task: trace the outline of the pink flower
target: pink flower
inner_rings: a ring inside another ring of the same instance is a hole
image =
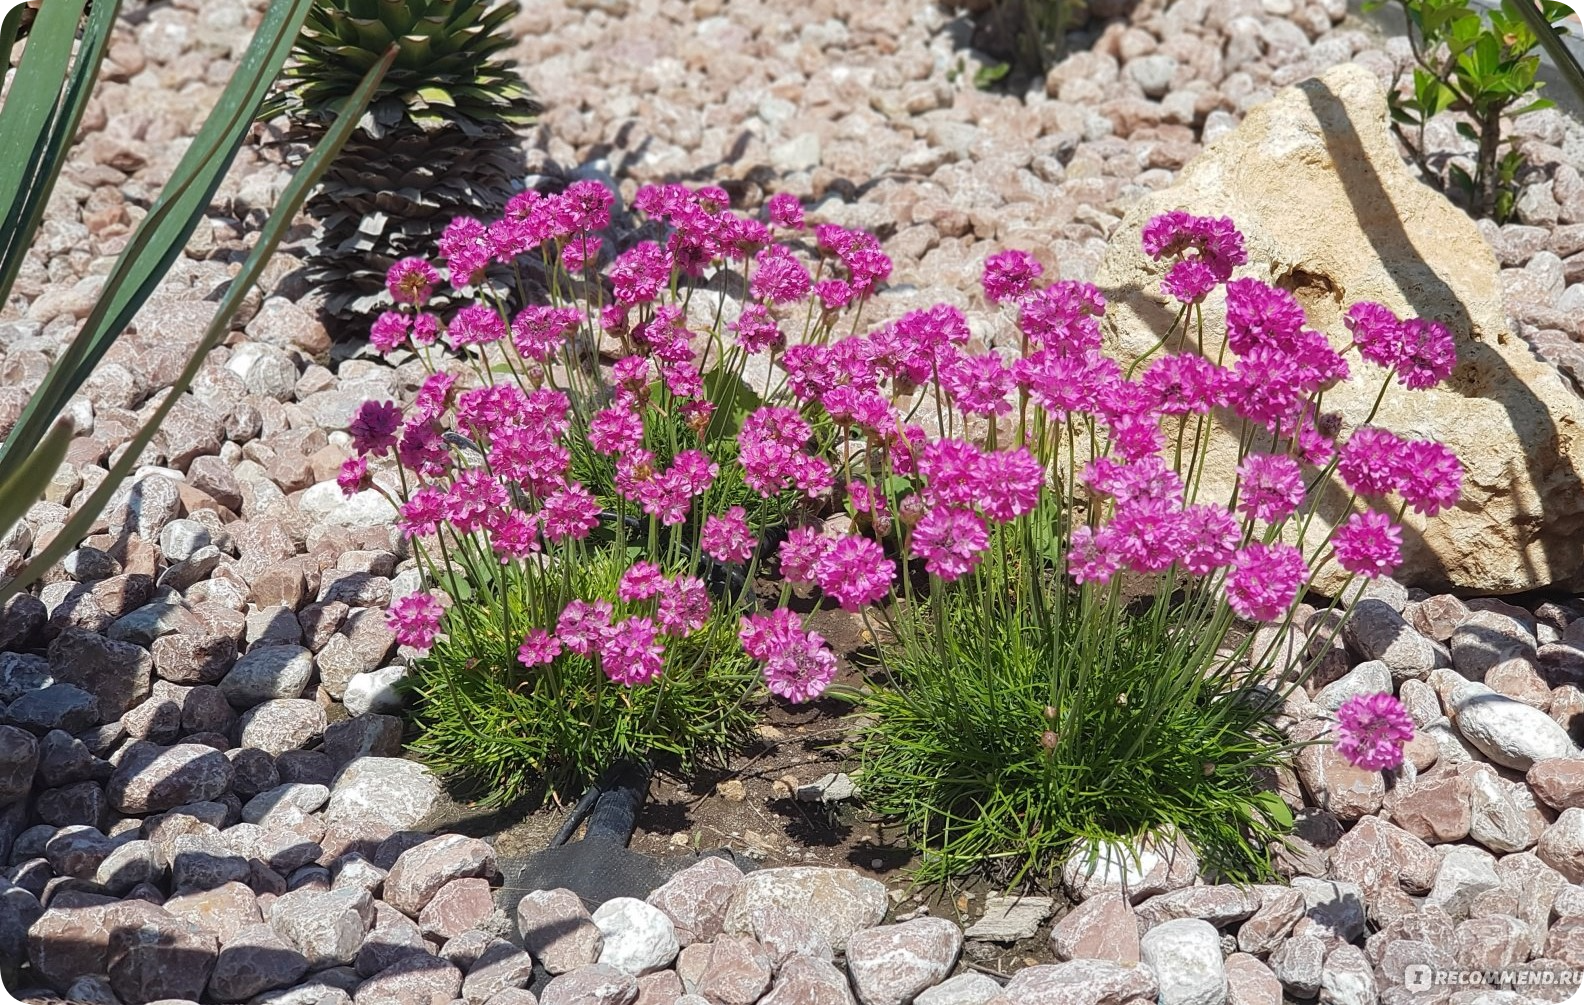
[[[1191,574],[1203,576],[1231,562],[1241,539],[1241,530],[1237,521],[1224,507],[1205,504],[1189,506],[1183,513],[1184,542],[1181,563]]]
[[[1079,355],[1101,346],[1100,317],[1106,309],[1105,296],[1091,284],[1064,279],[1032,293],[1020,303],[1019,326],[1033,347],[1054,350],[1062,355]]]
[[[1404,441],[1389,431],[1374,427],[1362,427],[1354,432],[1342,449],[1337,468],[1342,480],[1352,491],[1365,496],[1382,496],[1398,490],[1407,483],[1405,466],[1406,454]]]
[[[413,322],[412,333],[413,344],[418,347],[424,347],[434,344],[439,336],[440,327],[439,318],[434,314],[425,312],[417,315]]]
[[[610,209],[614,202],[614,197],[609,188],[601,182],[591,179],[572,182],[560,196],[560,208],[570,229],[574,231],[592,232],[606,229],[610,223]]]
[[[518,661],[525,667],[530,668],[551,663],[562,651],[562,643],[552,635],[542,629],[535,629],[528,632],[518,651]]]
[[[1111,523],[1106,529],[1111,548],[1115,550],[1123,565],[1137,572],[1150,573],[1163,571],[1177,561],[1187,538],[1182,509],[1163,499],[1139,498],[1118,505]]]
[[[695,577],[682,577],[664,582],[659,594],[656,617],[663,633],[676,637],[682,637],[703,627],[709,619],[710,605],[708,593],[703,581]]]
[[[541,551],[539,536],[539,517],[514,508],[497,511],[486,518],[490,544],[502,563],[506,564],[511,559],[521,559]]]
[[[1387,368],[1394,367],[1401,358],[1403,339],[1401,321],[1386,307],[1378,303],[1360,302],[1350,306],[1343,319],[1361,356],[1368,361]]]
[[[419,258],[404,258],[394,263],[387,272],[386,285],[393,299],[398,303],[406,303],[420,306],[428,300],[440,278],[438,273],[426,260]]]
[[[1337,531],[1333,540],[1337,562],[1348,572],[1363,575],[1371,579],[1391,574],[1401,562],[1402,531],[1384,514],[1373,511],[1353,514]]]
[[[1296,598],[1308,572],[1301,553],[1295,548],[1283,542],[1267,544],[1256,541],[1243,546],[1234,556],[1224,589],[1229,604],[1239,617],[1251,621],[1273,621],[1282,617]]]
[[[628,306],[654,300],[665,287],[671,273],[672,263],[670,255],[654,241],[643,241],[617,256],[608,273],[617,305]]]
[[[786,247],[774,245],[761,250],[755,257],[756,266],[749,287],[750,294],[759,300],[780,304],[793,302],[807,296],[812,286],[812,281],[806,269]]]
[[[426,485],[417,489],[399,508],[398,527],[406,537],[429,536],[436,533],[439,525],[444,519],[445,492],[435,485]]]
[[[620,579],[617,594],[620,600],[630,603],[651,598],[659,593],[664,582],[664,578],[659,567],[654,563],[646,561],[639,561],[633,563]]]
[[[1411,319],[1403,323],[1403,354],[1397,368],[1400,383],[1411,389],[1426,389],[1449,377],[1457,362],[1455,345],[1450,331],[1441,323],[1420,319]]]
[[[1170,267],[1160,283],[1163,292],[1184,304],[1200,303],[1217,285],[1216,272],[1203,260],[1194,258],[1177,262]]]
[[[610,624],[613,606],[607,601],[601,600],[590,603],[576,598],[567,604],[558,618],[555,634],[568,650],[584,655],[591,653]]]
[[[1226,404],[1230,373],[1198,354],[1185,353],[1164,356],[1150,362],[1139,383],[1151,394],[1151,408],[1167,415],[1207,414],[1215,408]]]
[[[517,314],[511,325],[512,342],[522,357],[539,362],[546,362],[561,349],[568,334],[577,328],[582,316],[573,308],[555,308],[533,304]]]
[[[352,457],[343,462],[337,477],[337,483],[344,495],[350,497],[369,485],[367,460],[363,457]]]
[[[841,279],[824,279],[815,284],[814,293],[824,312],[836,312],[850,305],[856,298],[857,294],[850,283]]]
[[[877,601],[886,595],[894,577],[894,565],[877,542],[863,537],[848,535],[836,539],[815,564],[813,571],[815,581],[826,594],[837,600],[846,611],[857,611],[865,604]]]
[[[729,563],[747,563],[755,551],[756,541],[748,525],[744,508],[740,506],[733,506],[723,514],[709,516],[705,519],[700,540],[701,546],[706,553],[718,561]]]
[[[460,349],[475,345],[483,345],[498,341],[507,335],[507,325],[498,312],[491,308],[480,304],[474,304],[460,308],[447,327],[447,338],[453,348]]]
[[[1011,411],[1012,403],[1008,397],[1015,384],[1012,373],[996,353],[987,353],[982,355],[959,355],[949,364],[942,368],[938,376],[940,385],[963,412],[988,416],[1004,414]]]
[[[601,509],[597,500],[580,484],[574,483],[549,494],[543,502],[542,516],[545,536],[551,541],[559,543],[571,539],[582,540],[597,526]]]
[[[1290,292],[1273,287],[1257,279],[1243,278],[1229,282],[1226,289],[1227,307],[1227,345],[1235,354],[1246,355],[1258,346],[1281,349],[1289,347],[1302,329],[1305,319],[1302,307]]]
[[[912,536],[912,550],[924,559],[927,571],[947,581],[953,581],[974,570],[980,562],[982,553],[988,545],[988,535],[983,520],[969,509],[936,507],[925,514],[915,527]]]
[[[1338,709],[1336,750],[1339,754],[1353,765],[1369,771],[1381,771],[1401,766],[1403,759],[1402,747],[1414,737],[1413,721],[1397,697],[1387,693],[1353,695]]]
[[[769,311],[763,304],[751,303],[744,305],[738,320],[728,325],[737,335],[738,344],[749,354],[756,354],[765,350],[784,346],[786,340]]]
[[[780,192],[770,197],[766,204],[771,223],[784,229],[800,229],[804,223],[804,212],[798,197],[790,192]]]
[[[1117,552],[1109,546],[1107,536],[1097,535],[1093,529],[1086,525],[1080,525],[1072,530],[1067,556],[1068,573],[1078,585],[1083,585],[1090,582],[1107,583],[1120,567],[1120,558]]]
[[[1034,256],[1025,251],[1010,249],[989,256],[985,259],[982,281],[987,300],[992,304],[1018,299],[1032,291],[1034,282],[1043,274],[1043,267]]]
[[[456,382],[454,375],[444,372],[438,372],[426,377],[414,399],[414,416],[426,421],[433,421],[443,415],[449,406],[450,394]]]
[[[483,527],[493,512],[506,505],[510,498],[505,488],[494,475],[482,468],[469,467],[461,470],[445,496],[445,518],[460,533],[470,533]]]
[[[392,602],[387,612],[387,622],[399,644],[425,652],[433,646],[439,631],[440,621],[444,611],[442,604],[435,596],[427,592],[418,592],[399,598]]]
[[[598,647],[602,669],[609,679],[627,686],[635,686],[649,683],[659,677],[663,669],[663,646],[658,639],[655,623],[649,617],[630,617],[611,626],[603,632]]]
[[[445,228],[438,242],[439,257],[447,263],[448,277],[452,286],[459,288],[477,282],[496,251],[489,238],[487,228],[478,220],[470,217],[460,216],[453,219]]]
[[[1146,499],[1159,500],[1179,507],[1183,501],[1184,489],[1181,477],[1158,456],[1150,456],[1124,465],[1109,457],[1100,457],[1086,465],[1081,474],[1081,481],[1096,492],[1114,497],[1119,504]]]
[[[1245,264],[1247,260],[1243,237],[1229,218],[1197,217],[1182,211],[1173,211],[1156,216],[1146,223],[1141,235],[1143,250],[1156,260],[1192,252],[1212,269],[1219,282],[1225,282],[1235,266]]]
[[[401,424],[401,412],[392,401],[380,402],[368,400],[360,404],[349,425],[348,429],[355,450],[361,455],[384,456],[397,442],[397,431]]]
[[[1304,500],[1304,484],[1301,470],[1296,462],[1286,455],[1260,455],[1248,456],[1239,467],[1238,510],[1245,515],[1269,523],[1281,521],[1292,514]]]
[[[765,664],[764,673],[768,688],[775,694],[794,702],[808,701],[822,693],[834,677],[837,660],[818,633],[805,631],[796,614],[785,608],[778,608],[766,613],[744,617],[739,636],[745,652],[753,658]]]
[[[607,455],[619,455],[641,447],[644,430],[642,419],[636,412],[615,406],[611,406],[600,410],[591,417],[588,429],[588,443],[599,453]]]
[[[374,349],[383,354],[387,355],[399,348],[411,327],[412,320],[409,315],[396,311],[385,311],[379,316],[371,327],[370,342]]]
[[[1004,523],[1030,512],[1038,505],[1039,493],[1045,482],[1045,472],[1037,459],[1024,446],[1010,450],[994,451],[984,454],[979,465],[977,493],[974,499],[986,517]]]
[[[778,549],[780,573],[785,580],[793,584],[812,583],[815,578],[815,568],[833,543],[833,539],[822,535],[816,527],[802,527],[791,530]]]
[[[1433,441],[1409,441],[1402,450],[1404,478],[1398,489],[1402,497],[1416,513],[1432,516],[1456,504],[1461,493],[1462,466],[1455,454],[1444,445]]]

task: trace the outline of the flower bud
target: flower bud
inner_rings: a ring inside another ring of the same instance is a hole
[[[1040,742],[1043,748],[1048,751],[1053,751],[1059,742],[1059,737],[1057,733],[1051,730],[1047,730],[1042,733]]]

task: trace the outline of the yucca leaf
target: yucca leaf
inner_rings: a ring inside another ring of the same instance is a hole
[[[66,347],[26,407],[0,453],[1,466],[19,444],[33,443],[94,369],[162,279],[200,221],[286,57],[313,0],[280,0],[270,5],[259,28],[227,86],[154,204],[136,229],[103,285],[103,291],[74,340]]]
[[[378,18],[354,18],[350,22],[357,32],[357,45],[375,54],[384,50],[395,37]]]
[[[0,22],[0,58],[3,62],[0,67],[8,67],[11,53],[16,41],[24,11],[24,5],[13,5]]]
[[[4,537],[33,504],[43,497],[49,482],[65,459],[70,442],[75,433],[75,425],[69,416],[61,416],[42,441],[26,454],[22,462],[10,470],[0,473],[0,538]]]
[[[367,76],[353,97],[352,114],[341,116],[295,174],[260,233],[259,238],[226,293],[204,335],[184,369],[106,477],[85,502],[79,505],[49,545],[28,563],[14,579],[0,586],[0,605],[42,575],[81,541],[183,393],[189,388],[210,351],[228,335],[231,321],[252,286],[257,283],[308,195],[351,134],[360,116],[396,56],[393,46]]]
[[[42,8],[0,112],[0,149],[8,153],[0,159],[0,254],[6,278],[0,278],[0,295],[7,294],[33,234],[23,228],[39,186],[52,184],[58,165],[53,172],[45,161],[50,147],[50,131],[63,125],[59,117],[63,89],[70,73],[73,48],[84,0],[68,0]]]

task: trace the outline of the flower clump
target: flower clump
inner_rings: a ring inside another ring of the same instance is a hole
[[[1022,557],[1050,563],[1073,590],[1103,589],[1123,572],[1196,578],[1243,620],[1281,621],[1325,561],[1367,578],[1390,574],[1402,560],[1401,512],[1431,515],[1457,503],[1462,467],[1447,448],[1363,424],[1344,437],[1320,396],[1353,373],[1349,352],[1418,389],[1447,377],[1455,361],[1449,332],[1436,322],[1397,318],[1381,305],[1356,305],[1346,316],[1353,343],[1339,351],[1287,291],[1234,273],[1249,257],[1233,221],[1169,212],[1144,227],[1144,251],[1167,266],[1160,287],[1189,313],[1219,289],[1227,302],[1223,345],[1173,351],[1124,366],[1101,351],[1105,295],[1087,282],[1043,282],[1040,261],[1020,250],[989,256],[982,281],[986,300],[1015,316],[1022,348],[1007,356],[976,343],[962,310],[937,304],[862,329],[858,321],[892,268],[871,234],[807,222],[795,197],[773,196],[765,220],[732,212],[722,189],[643,186],[631,206],[649,218],[641,240],[623,249],[609,234],[615,197],[599,182],[581,181],[557,195],[518,194],[499,221],[453,220],[433,261],[398,261],[387,278],[394,308],[373,321],[371,340],[380,352],[414,351],[432,368],[410,408],[368,402],[351,422],[356,456],[341,474],[349,492],[370,485],[370,463],[392,455],[402,471],[398,524],[434,568],[460,562],[469,577],[523,591],[527,602],[499,600],[520,668],[537,674],[580,660],[625,689],[664,682],[675,646],[725,621],[774,694],[805,702],[830,686],[839,661],[823,637],[785,606],[791,588],[808,583],[833,605],[864,616],[908,589],[915,563],[938,590],[1007,565],[994,557],[1055,526],[1055,545]],[[462,623],[436,590],[397,601],[389,620],[401,643],[424,650]],[[1232,496],[1212,499],[1194,470],[1215,420],[1241,422],[1245,435]],[[1284,529],[1312,513],[1319,482],[1333,473],[1364,504],[1312,551]],[[555,302],[512,309],[492,273],[527,265],[542,269]],[[733,272],[746,296],[704,323],[689,307],[690,283]],[[781,605],[763,609],[719,584],[721,567],[755,578],[773,565],[783,584]],[[618,568],[605,586],[568,596],[559,570],[604,549]],[[1386,712],[1350,718],[1344,734],[1373,750]],[[461,305],[442,319],[432,306],[443,274]],[[812,518],[844,512],[852,518],[838,534]],[[441,344],[468,366],[434,366]],[[606,370],[590,364],[593,345],[615,357]],[[762,538],[766,527],[786,528],[778,544]]]

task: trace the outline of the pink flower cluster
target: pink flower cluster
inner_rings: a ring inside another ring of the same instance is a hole
[[[766,613],[749,615],[743,618],[739,637],[746,654],[763,664],[766,681],[771,692],[794,702],[808,701],[824,692],[835,675],[837,660],[819,633],[805,630],[796,614],[785,608],[777,608]]]
[[[1382,771],[1399,767],[1403,760],[1403,748],[1414,736],[1413,721],[1400,701],[1391,694],[1377,693],[1350,697],[1338,710],[1335,747],[1340,755],[1354,765],[1369,771]]]

